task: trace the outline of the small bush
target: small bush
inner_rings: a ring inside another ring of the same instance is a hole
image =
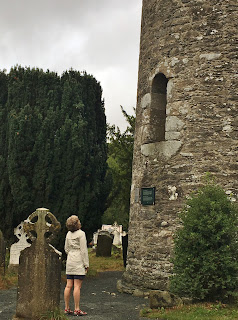
[[[238,209],[236,205],[230,201],[223,189],[213,183],[208,183],[188,200],[186,206],[181,214],[181,220],[183,227],[178,230],[175,237],[175,243],[173,263],[174,265],[174,276],[172,276],[170,283],[170,290],[176,294],[200,300],[209,300],[224,299],[235,295],[235,291],[238,287],[238,240],[237,236],[238,224]]]

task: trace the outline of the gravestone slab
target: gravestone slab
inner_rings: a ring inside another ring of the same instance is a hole
[[[23,228],[23,222],[21,222],[14,230],[14,235],[18,238],[18,242],[15,243],[11,245],[10,250],[10,257],[9,264],[8,268],[10,272],[18,272],[19,260],[20,255],[21,251],[28,247],[32,246],[31,245],[27,240],[29,239],[28,235],[26,233]]]
[[[100,231],[99,229],[97,232],[94,232],[93,237],[93,244],[96,245],[97,245],[98,235]]]
[[[106,231],[101,231],[98,236],[97,243],[96,256],[110,257],[111,256],[111,252],[113,240],[113,237]]]
[[[121,236],[120,232],[119,232],[116,230],[114,230],[113,234],[114,236],[113,241],[113,245],[118,246],[120,246],[122,244],[121,240]]]
[[[24,223],[23,228],[33,242],[31,246],[25,249],[21,253],[20,258],[18,278],[18,292],[17,305],[15,319],[34,320],[38,320],[45,312],[54,310],[54,309],[59,307],[60,299],[61,265],[61,256],[49,243],[55,233],[60,230],[60,224],[52,213],[50,213],[48,209],[40,208],[35,211]]]

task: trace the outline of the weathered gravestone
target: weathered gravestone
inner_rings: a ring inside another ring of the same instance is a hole
[[[51,311],[59,307],[60,299],[61,264],[61,257],[49,243],[55,233],[60,230],[60,224],[52,213],[50,213],[48,209],[40,208],[30,215],[23,225],[25,231],[33,242],[31,247],[27,248],[21,252],[18,276],[18,292],[16,314],[14,319],[35,320],[40,319],[41,315],[48,311]]]
[[[30,246],[31,244],[28,242],[26,241],[30,238],[29,237],[26,233],[23,228],[23,222],[21,222],[14,230],[14,235],[18,238],[18,242],[15,243],[11,245],[10,250],[10,257],[8,269],[12,272],[18,272],[19,260],[20,255],[21,251]]]
[[[121,239],[121,235],[119,231],[115,230],[114,230],[113,234],[114,236],[113,241],[113,245],[116,246],[120,246],[122,244]]]
[[[97,243],[96,256],[110,257],[111,256],[111,252],[113,240],[113,237],[108,233],[110,232],[105,231],[101,231],[98,236]]]
[[[0,229],[0,268],[3,268],[5,274],[5,254],[6,250],[5,249],[5,243],[2,231]]]

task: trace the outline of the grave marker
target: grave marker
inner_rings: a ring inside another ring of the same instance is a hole
[[[14,235],[18,238],[18,242],[15,243],[11,245],[10,250],[10,257],[8,269],[12,272],[18,272],[19,260],[20,255],[21,251],[30,246],[32,245],[28,242],[27,241],[29,238],[23,228],[23,222],[21,222],[14,230]]]
[[[23,226],[24,230],[33,242],[32,245],[21,252],[18,277],[18,293],[16,313],[15,319],[34,320],[38,320],[45,312],[54,310],[54,309],[59,307],[60,299],[61,264],[61,255],[59,255],[49,243],[53,237],[60,229],[60,224],[52,213],[50,213],[48,209],[43,208],[39,208],[27,218]]]
[[[113,237],[108,233],[110,232],[105,231],[101,231],[98,236],[97,243],[96,256],[110,257],[111,255],[111,250],[113,241]]]

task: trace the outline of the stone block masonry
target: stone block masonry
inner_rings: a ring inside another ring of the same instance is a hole
[[[121,285],[124,291],[129,292],[140,289],[147,291],[152,289],[167,290],[172,269],[172,265],[170,261],[173,248],[173,235],[179,224],[178,213],[184,205],[186,197],[200,186],[202,176],[207,172],[211,172],[227,192],[232,194],[233,200],[237,200],[238,168],[238,98],[237,94],[238,90],[238,38],[237,34],[238,26],[238,4],[236,0],[143,0],[137,105],[131,200],[127,267],[122,279]],[[155,187],[155,205],[143,206],[138,198],[138,190],[144,187]]]

